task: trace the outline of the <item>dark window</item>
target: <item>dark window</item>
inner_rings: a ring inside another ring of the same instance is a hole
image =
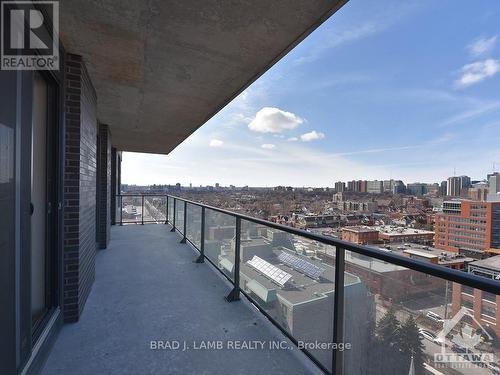
[[[496,302],[496,295],[485,291],[483,291],[482,296],[483,299],[492,302]]]
[[[474,288],[470,287],[471,286],[462,285],[462,293],[465,293],[470,295],[474,295]]]
[[[462,306],[469,309],[473,309],[473,302],[469,300],[465,299],[462,299]]]
[[[483,303],[482,305],[481,314],[495,319],[496,317],[496,309],[495,307],[488,304]]]

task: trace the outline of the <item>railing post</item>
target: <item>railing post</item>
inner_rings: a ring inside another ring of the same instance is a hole
[[[177,199],[173,198],[173,219],[171,232],[175,232],[175,227],[176,229],[175,225],[176,219],[176,200]]]
[[[236,301],[240,299],[240,250],[241,228],[241,218],[236,216],[235,240],[235,257],[234,262],[235,260],[234,271],[234,287],[232,290],[225,298],[227,302],[231,302]]]
[[[344,342],[344,282],[345,260],[345,248],[336,247],[335,268],[334,301],[333,341],[337,347]],[[332,358],[332,374],[339,375],[343,375],[344,373],[343,351],[335,350],[334,348]]]
[[[124,196],[120,195],[120,226],[124,225],[123,224],[123,197]]]
[[[167,194],[166,199],[166,203],[165,218],[165,223],[163,224],[168,224],[168,202],[169,198]]]
[[[205,238],[205,207],[201,206],[201,223],[200,244],[200,254],[198,258],[197,258],[195,262],[198,263],[204,263],[204,257],[205,257],[204,253],[204,249],[205,245],[204,246]]]
[[[186,237],[187,219],[187,201],[184,201],[184,207],[183,224],[183,237],[180,242],[181,243],[186,243]]]
[[[144,195],[142,195],[141,199],[142,203],[141,216],[141,225],[144,225]]]

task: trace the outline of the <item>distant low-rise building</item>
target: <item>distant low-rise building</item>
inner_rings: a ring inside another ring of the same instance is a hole
[[[474,259],[461,254],[441,250],[433,247],[420,245],[420,244],[409,243],[403,246],[397,246],[395,245],[390,248],[393,252],[401,252],[401,255],[410,257],[410,258],[428,262],[449,268],[459,270],[467,270],[468,265],[476,259]]]
[[[369,244],[377,242],[379,237],[379,232],[371,227],[361,226],[353,226],[349,227],[343,227],[341,230],[341,240],[347,241],[359,244]]]
[[[379,240],[389,243],[406,242],[411,242],[425,244],[432,244],[434,237],[434,232],[425,230],[410,228],[406,227],[390,226],[386,225],[373,228],[379,231]]]
[[[340,218],[336,215],[307,215],[301,214],[297,216],[298,227],[310,228],[329,227],[329,226],[340,225]]]

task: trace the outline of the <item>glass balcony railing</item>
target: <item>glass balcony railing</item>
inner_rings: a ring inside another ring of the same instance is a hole
[[[171,196],[138,196],[120,195],[120,224],[153,222],[168,224],[199,252],[198,262],[208,261],[232,283],[233,289],[225,299],[229,301],[238,300],[242,294],[322,370],[329,374],[406,374],[413,370],[415,374],[496,374],[499,368],[498,313],[500,282],[399,255],[379,249],[355,244],[208,206]]]
[[[119,195],[117,198],[117,213],[116,215],[117,221],[120,225],[125,224],[166,223],[167,207],[167,196],[161,195]]]

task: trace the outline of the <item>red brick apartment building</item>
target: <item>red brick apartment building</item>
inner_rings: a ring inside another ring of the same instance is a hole
[[[346,227],[342,228],[341,232],[341,236],[342,240],[352,242],[359,244],[368,244],[373,243],[378,241],[379,234],[378,230],[367,227],[355,226],[350,227]]]
[[[441,249],[458,252],[461,249],[481,252],[486,250],[500,248],[500,202],[486,202],[466,200],[454,200],[443,202],[443,212],[436,214],[435,227],[435,247]]]
[[[500,317],[500,295],[496,295],[482,290],[455,283],[453,283],[452,302],[452,313],[455,314],[463,307],[467,309],[466,324],[470,325],[475,329],[479,328],[478,323],[491,334],[491,331],[495,333],[496,337],[500,337],[500,323],[498,320]],[[500,280],[500,255],[469,263],[468,272],[480,276]]]

